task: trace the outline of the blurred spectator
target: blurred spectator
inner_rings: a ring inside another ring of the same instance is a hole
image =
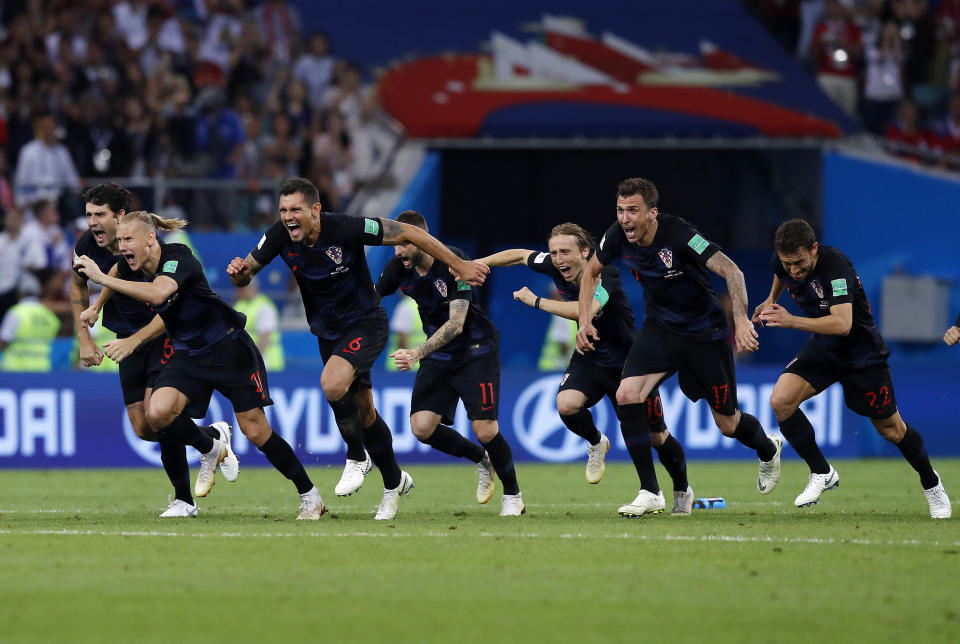
[[[231,59],[238,44],[243,28],[243,21],[241,16],[242,0],[213,0],[211,4],[214,10],[207,24],[207,28],[199,49],[199,59],[202,64],[197,73],[197,85],[204,86],[210,84],[224,87],[231,64]]]
[[[14,191],[17,204],[22,206],[39,199],[58,199],[64,190],[78,191],[80,186],[79,176],[73,161],[65,147],[57,142],[55,121],[50,113],[41,113],[34,118],[34,126],[35,138],[21,149],[17,163],[14,180]]]
[[[386,353],[387,357],[401,348],[406,349],[418,346],[428,338],[424,332],[417,304],[412,298],[401,292],[400,297],[391,315],[389,325],[390,334]],[[385,363],[385,368],[389,371],[395,371],[399,370],[394,360],[388,358]],[[411,369],[418,370],[419,362]]]
[[[838,0],[825,0],[823,17],[814,28],[810,48],[812,57],[817,61],[818,72],[817,81],[828,96],[849,115],[856,114],[858,91],[856,76],[858,64],[862,55],[862,44],[860,30],[850,16],[848,9]]]
[[[43,245],[37,237],[27,237],[22,234],[24,222],[22,213],[17,207],[7,209],[3,222],[3,230],[0,234],[0,302],[0,317],[19,300],[18,290],[24,281],[24,277],[32,271],[42,270],[46,265],[46,258]]]
[[[6,212],[14,207],[14,195],[13,188],[7,177],[7,156],[5,148],[0,147],[0,211]]]
[[[884,27],[879,42],[867,46],[865,50],[866,69],[863,92],[864,96],[863,115],[866,128],[876,134],[883,134],[892,118],[903,95],[902,69],[901,65],[903,58],[900,42],[899,31],[894,23],[888,22]]]
[[[266,0],[261,6],[253,10],[253,20],[260,28],[263,42],[271,59],[281,63],[290,63],[298,53],[301,36],[301,26],[299,13],[282,0]]]
[[[324,33],[315,33],[310,38],[309,49],[296,60],[293,69],[293,77],[305,83],[309,90],[309,101],[314,108],[325,107],[326,93],[332,76],[334,63],[333,59],[329,54],[329,41]]]
[[[955,169],[960,168],[960,89],[951,94],[948,105],[948,113],[937,125],[937,139],[934,144],[938,152],[946,156],[945,165]]]
[[[927,0],[891,0],[890,5],[893,19],[897,26],[901,38],[904,57],[904,84],[907,95],[913,97],[912,91],[916,85],[927,83],[930,79],[931,63],[935,46],[935,31],[932,18],[927,14]]]
[[[254,279],[246,287],[237,287],[234,308],[246,316],[246,323],[245,328],[258,347],[264,359],[266,367],[269,372],[275,372],[284,370],[285,364],[282,336],[279,326],[279,316],[277,307],[270,298],[259,292],[258,280]]]
[[[48,372],[52,369],[51,358],[52,345],[61,328],[60,318],[38,298],[39,289],[29,288],[23,290],[23,297],[5,313],[0,324],[0,371],[9,372]]]
[[[904,99],[900,104],[896,121],[887,127],[887,148],[894,154],[915,161],[920,161],[927,157],[930,152],[931,134],[921,128],[918,108],[912,100]]]
[[[42,241],[45,258],[43,269],[45,282],[54,273],[61,272],[69,275],[72,265],[73,253],[67,241],[65,231],[61,225],[56,202],[48,200],[39,203],[34,208],[34,219],[23,224],[23,234],[25,238],[35,238]]]

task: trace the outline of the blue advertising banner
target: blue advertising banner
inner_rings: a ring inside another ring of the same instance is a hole
[[[90,373],[0,374],[0,467],[134,467],[160,464],[158,445],[137,439],[127,419],[116,376]],[[501,377],[500,426],[518,461],[565,462],[585,457],[585,443],[565,429],[556,412],[554,401],[560,375],[523,370],[505,370]],[[272,427],[292,445],[306,465],[341,464],[345,451],[331,412],[319,387],[319,372],[280,373],[270,377],[270,391],[275,404],[266,411]],[[921,431],[933,455],[960,455],[955,412],[960,368],[918,369],[911,367],[905,374],[894,371],[898,402],[907,420]],[[896,449],[879,440],[869,423],[846,410],[841,389],[835,386],[803,405],[817,431],[817,438],[828,457],[854,457],[862,455],[898,455]],[[756,458],[753,453],[718,433],[705,402],[690,403],[671,379],[660,389],[667,425],[686,448],[689,461]],[[410,429],[408,419],[413,375],[379,372],[374,374],[376,405],[394,433],[394,447],[401,462],[452,462],[451,458],[417,442]],[[741,409],[757,416],[768,432],[777,429],[768,399],[780,370],[776,368],[742,368],[739,372],[738,392]],[[597,425],[614,443],[609,458],[626,460],[627,456],[610,402],[604,401],[593,410]],[[245,467],[268,464],[239,432],[235,432],[234,448]],[[236,423],[230,405],[218,395],[214,397],[206,421],[225,420]],[[464,435],[473,436],[461,405],[454,427]]]

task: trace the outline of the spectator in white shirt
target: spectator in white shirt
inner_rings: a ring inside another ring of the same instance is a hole
[[[297,58],[293,70],[293,77],[305,83],[309,90],[309,100],[313,107],[325,107],[326,95],[333,71],[334,59],[329,54],[329,44],[326,35],[321,33],[315,33],[310,38],[309,51]]]
[[[3,230],[0,234],[0,317],[18,301],[18,290],[23,283],[25,275],[34,279],[30,272],[42,270],[47,262],[43,246],[38,237],[22,235],[24,222],[22,212],[15,207],[6,211],[3,221]]]
[[[41,199],[58,199],[65,189],[76,191],[80,190],[80,179],[73,161],[65,146],[57,142],[55,121],[50,114],[39,114],[34,119],[35,139],[26,144],[20,151],[14,176],[14,189],[16,204],[21,207]]]

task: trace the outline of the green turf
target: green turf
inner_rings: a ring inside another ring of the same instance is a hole
[[[235,485],[220,480],[194,520],[161,520],[154,517],[165,504],[166,484],[160,471],[0,471],[0,641],[5,642],[395,642],[723,642],[957,642],[960,634],[960,523],[931,520],[916,474],[901,460],[836,461],[842,483],[813,508],[798,511],[791,503],[807,479],[801,463],[786,461],[780,486],[768,497],[754,492],[756,469],[752,463],[691,463],[691,482],[698,496],[725,496],[727,509],[698,511],[686,518],[663,515],[636,520],[619,519],[615,509],[636,495],[636,479],[629,465],[612,465],[600,485],[586,485],[582,466],[520,465],[519,474],[528,510],[523,518],[499,519],[498,495],[488,507],[474,504],[474,471],[466,466],[409,466],[417,484],[394,522],[373,522],[372,515],[381,494],[376,471],[357,495],[340,500],[331,493],[340,469],[311,470],[332,512],[318,522],[294,522],[298,500],[291,485],[271,470],[246,468]],[[960,460],[935,461],[955,501],[960,499]]]

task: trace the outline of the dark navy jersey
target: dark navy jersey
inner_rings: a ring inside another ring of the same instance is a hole
[[[380,299],[375,290],[366,259],[364,245],[382,245],[383,233],[381,220],[377,218],[365,218],[324,212],[320,214],[321,231],[315,243],[309,246],[301,242],[292,242],[282,222],[278,221],[269,228],[251,254],[258,263],[265,266],[279,255],[293,272],[301,292],[311,332],[319,337],[330,340],[337,339],[343,331],[370,312],[380,308]]]
[[[499,349],[499,332],[480,306],[476,291],[468,284],[453,277],[445,263],[435,259],[427,273],[422,276],[413,267],[406,269],[399,257],[394,257],[387,263],[376,284],[376,290],[382,296],[390,295],[398,289],[416,301],[425,333],[430,337],[450,319],[449,302],[460,299],[466,300],[470,303],[462,332],[452,340],[425,358],[448,361],[479,355]],[[459,258],[468,259],[460,249],[450,248]]]
[[[804,313],[809,317],[823,317],[830,314],[830,307],[845,303],[853,303],[852,325],[848,336],[813,334],[813,342],[822,347],[844,366],[855,369],[884,363],[889,355],[889,349],[880,335],[871,313],[869,302],[851,261],[841,252],[834,247],[819,245],[816,265],[810,275],[802,283],[790,277],[775,252],[771,261],[771,268]]]
[[[175,350],[185,351],[190,355],[202,355],[209,352],[213,345],[224,338],[242,332],[246,317],[235,310],[211,290],[200,263],[186,245],[170,243],[161,245],[161,254],[156,274],[147,276],[141,270],[133,271],[125,260],[119,263],[119,278],[132,281],[153,282],[160,275],[175,279],[179,288],[164,303],[154,308],[163,320]]]
[[[114,293],[104,305],[102,323],[104,327],[114,332],[118,338],[125,338],[133,334],[148,324],[153,318],[155,314],[146,303],[119,293]],[[87,230],[78,239],[75,245],[75,253],[77,257],[85,255],[93,259],[103,273],[107,274],[118,261],[125,264],[120,255],[115,255],[108,250],[97,245],[91,232]],[[82,271],[76,271],[80,276],[84,278]]]
[[[608,265],[620,257],[637,281],[643,286],[646,315],[645,321],[688,338],[698,340],[719,340],[729,336],[727,320],[716,294],[711,288],[706,267],[707,260],[721,250],[719,246],[705,239],[684,219],[660,213],[657,217],[658,227],[651,245],[643,247],[628,242],[619,222],[613,224],[604,235],[597,250],[597,257],[601,264]]]
[[[601,270],[600,279],[593,298],[601,303],[601,309],[592,321],[600,339],[593,342],[595,350],[583,353],[583,358],[602,367],[622,367],[633,341],[635,326],[634,316],[617,270],[610,265]],[[554,265],[549,253],[543,252],[532,252],[527,259],[527,266],[536,271],[551,277],[564,301],[575,302],[579,299],[579,286],[566,281]]]

